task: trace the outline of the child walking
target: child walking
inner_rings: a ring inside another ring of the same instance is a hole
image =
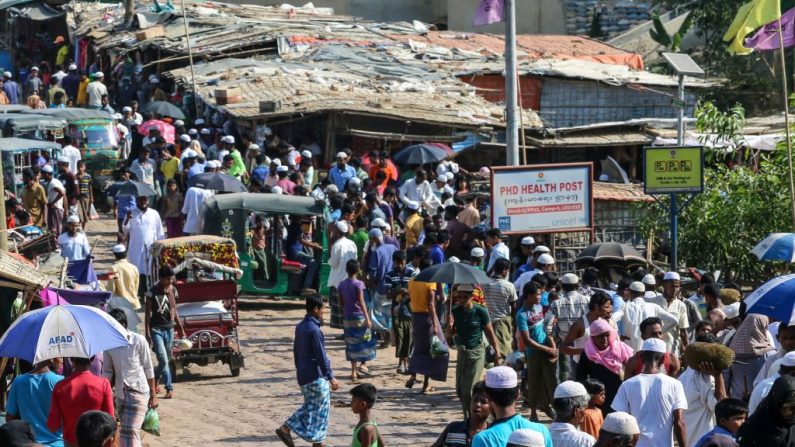
[[[351,380],[357,380],[359,375],[370,376],[370,372],[366,365],[367,361],[375,360],[376,354],[376,347],[377,341],[371,334],[372,323],[364,301],[364,293],[365,287],[364,283],[356,278],[360,268],[359,261],[352,259],[346,262],[346,271],[349,277],[342,281],[337,288],[339,303],[344,312],[344,337],[346,348],[346,359],[351,362]]]
[[[359,421],[353,432],[351,447],[382,447],[383,443],[376,423],[372,416],[372,410],[377,398],[377,390],[374,385],[367,383],[363,383],[352,388],[350,392],[352,397],[351,402],[351,408],[353,413],[359,415]]]
[[[178,188],[177,182],[173,178],[167,181],[166,193],[161,200],[161,216],[165,222],[168,238],[178,237],[182,235],[183,221],[183,216],[181,211],[183,206],[183,197]]]
[[[582,383],[590,396],[588,407],[586,408],[580,429],[584,432],[589,434],[598,440],[600,430],[603,423],[603,414],[600,408],[604,405],[605,399],[605,387],[604,383],[596,379],[588,378]]]

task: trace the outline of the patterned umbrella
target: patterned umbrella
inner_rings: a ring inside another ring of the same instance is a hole
[[[141,135],[148,136],[151,128],[156,128],[160,130],[161,136],[169,143],[173,144],[175,140],[175,127],[165,122],[160,120],[156,120],[152,119],[144,122],[138,127],[138,131]]]

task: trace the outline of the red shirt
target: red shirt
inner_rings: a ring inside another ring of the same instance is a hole
[[[85,412],[93,410],[100,410],[115,416],[112,389],[110,383],[106,378],[95,376],[89,371],[84,371],[70,376],[58,383],[52,391],[52,400],[47,425],[52,432],[63,426],[63,436],[65,441],[72,444],[77,444],[75,429],[78,418]]]

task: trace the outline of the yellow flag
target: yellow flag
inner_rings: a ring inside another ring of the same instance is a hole
[[[731,41],[728,50],[731,54],[745,55],[750,53],[754,50],[744,47],[743,42],[746,36],[755,30],[781,17],[780,0],[753,0],[741,6],[735,18],[723,38],[724,41]]]

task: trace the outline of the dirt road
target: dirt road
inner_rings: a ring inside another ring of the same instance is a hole
[[[231,445],[274,446],[282,445],[273,432],[300,405],[301,397],[293,366],[292,347],[294,327],[304,316],[302,302],[278,302],[245,298],[240,311],[240,335],[246,366],[237,378],[231,377],[228,368],[219,364],[205,367],[191,367],[186,374],[179,373],[179,380],[175,385],[175,400],[160,400],[161,437],[147,436],[144,441],[145,446],[199,446],[203,447]],[[378,359],[369,365],[375,376],[370,381],[379,389],[379,400],[375,408],[375,415],[387,446],[429,446],[447,423],[461,418],[460,405],[454,394],[454,353],[446,383],[432,382],[436,391],[428,395],[419,394],[419,384],[412,391],[403,387],[407,376],[397,375],[393,349],[378,352]],[[351,431],[358,420],[350,411],[348,390],[355,385],[346,379],[350,368],[344,359],[344,341],[334,339],[342,331],[325,327],[327,346],[333,367],[339,378],[342,389],[332,394],[331,420],[327,446],[350,446]],[[99,238],[95,251],[98,270],[105,269],[111,261],[110,249],[115,243],[115,223],[109,219],[90,223],[87,231],[90,241]],[[297,439],[296,445],[310,445]]]

